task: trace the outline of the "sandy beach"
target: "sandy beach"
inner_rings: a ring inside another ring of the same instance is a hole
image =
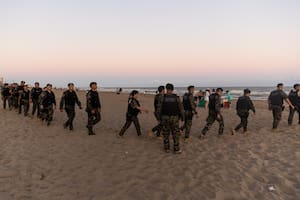
[[[284,111],[283,119],[280,125],[280,131],[275,133],[271,132],[272,116],[265,101],[254,101],[257,111],[255,116],[251,114],[249,124],[249,133],[231,136],[230,130],[240,121],[233,108],[223,111],[225,122],[225,136],[217,137],[217,124],[215,124],[204,141],[197,138],[205,124],[207,111],[199,108],[200,117],[194,119],[191,134],[191,140],[187,142],[181,142],[183,153],[178,155],[164,153],[162,141],[147,137],[147,133],[156,123],[153,113],[153,95],[140,96],[141,104],[150,109],[150,114],[140,114],[140,119],[143,135],[138,137],[133,126],[126,132],[123,139],[115,137],[125,121],[128,94],[100,93],[102,102],[102,120],[96,127],[96,136],[88,136],[86,128],[87,116],[84,110],[77,109],[73,132],[62,128],[67,115],[55,109],[54,122],[48,127],[35,118],[26,117],[19,115],[14,111],[3,110],[1,103],[0,112],[0,200],[131,200],[204,200],[208,199],[223,200],[248,200],[252,199],[265,200],[295,200],[300,199],[300,129],[296,118],[293,126],[288,127],[287,122],[288,110]],[[81,102],[85,105],[85,92],[81,91],[79,94]],[[56,97],[58,103],[62,92],[57,90]]]

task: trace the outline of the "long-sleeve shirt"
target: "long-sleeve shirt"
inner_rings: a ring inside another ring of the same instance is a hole
[[[87,110],[88,110],[91,111],[89,110],[99,109],[101,108],[101,104],[98,92],[97,91],[89,90],[86,96],[87,102]]]
[[[61,98],[60,105],[60,109],[67,108],[73,109],[75,108],[75,104],[77,104],[80,108],[81,106],[81,102],[79,100],[77,95],[75,91],[72,91],[68,90],[64,92]]]
[[[218,114],[222,113],[221,112],[222,103],[221,96],[216,93],[212,94],[211,94],[209,98],[209,106],[208,104],[209,110],[210,112],[214,112]]]
[[[243,96],[239,97],[239,98],[236,105],[236,109],[238,112],[241,111],[245,111],[249,112],[247,111],[252,110],[255,114],[255,108],[253,103],[249,96]]]

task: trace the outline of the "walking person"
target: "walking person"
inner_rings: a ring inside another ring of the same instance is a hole
[[[54,110],[56,109],[56,101],[54,92],[52,90],[52,84],[47,84],[46,88],[45,89],[40,96],[40,107],[42,111],[42,121],[46,120],[47,124],[48,127],[51,123],[53,119]]]
[[[290,105],[289,108],[289,110],[288,125],[292,125],[294,116],[295,113],[298,112],[298,117],[299,115],[298,122],[299,126],[300,124],[300,84],[295,84],[293,90],[291,90],[288,97],[291,102],[294,106],[294,108],[293,109]]]
[[[32,110],[32,117],[34,117],[36,110],[37,112],[37,117],[40,117],[40,109],[39,98],[43,90],[40,87],[38,82],[35,82],[35,86],[31,89],[31,94]]]
[[[95,133],[93,129],[93,126],[100,122],[101,118],[101,104],[99,94],[97,90],[97,83],[95,82],[91,82],[90,85],[90,89],[87,93],[86,98],[87,102],[86,106],[86,111],[88,115],[88,125],[86,126],[88,129],[88,134],[91,135],[95,135]]]

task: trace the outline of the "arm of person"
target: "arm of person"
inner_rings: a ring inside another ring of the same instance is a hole
[[[285,99],[285,100],[289,106],[293,109],[295,109],[295,107],[294,106],[288,98]]]
[[[63,93],[63,94],[60,101],[60,110],[62,113],[64,105],[65,101],[65,93]]]
[[[75,92],[75,97],[76,99],[75,100],[79,108],[82,109],[82,105],[81,102],[80,102],[78,97],[76,93]]]

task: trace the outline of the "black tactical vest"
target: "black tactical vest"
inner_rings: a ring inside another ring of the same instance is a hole
[[[189,98],[191,94],[187,93],[185,93],[183,97],[183,102],[184,110],[187,111],[192,111],[192,108],[190,103]]]
[[[162,115],[173,116],[179,115],[180,113],[180,112],[177,99],[178,98],[176,94],[165,94],[163,99],[162,108]]]

